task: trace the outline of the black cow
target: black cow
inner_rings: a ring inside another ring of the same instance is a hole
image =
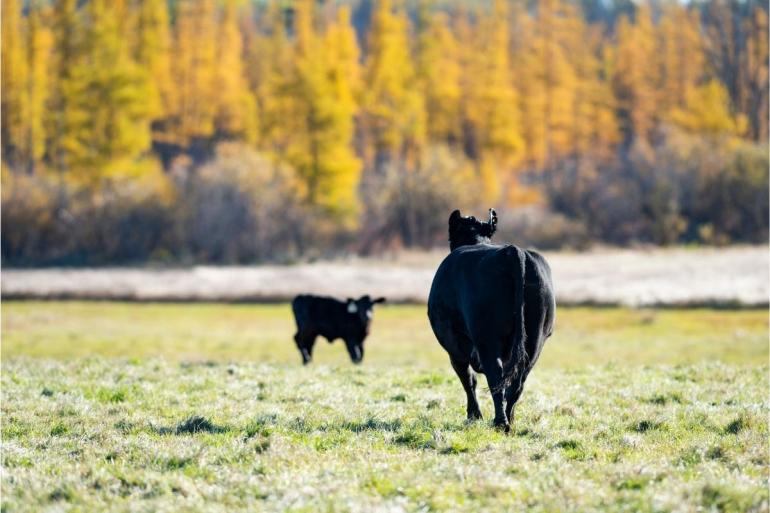
[[[380,298],[373,300],[367,295],[363,296],[356,300],[349,298],[344,302],[333,298],[308,295],[299,295],[292,301],[292,307],[297,327],[297,332],[293,337],[301,353],[304,365],[310,363],[315,342],[317,336],[322,336],[330,343],[340,337],[345,343],[352,362],[357,364],[362,361],[364,354],[364,340],[368,336],[372,318],[373,305],[384,302],[385,298]]]
[[[524,382],[539,356],[545,341],[553,332],[555,304],[550,268],[541,254],[511,245],[492,245],[489,240],[496,230],[497,216],[491,208],[489,222],[481,222],[472,217],[462,217],[458,209],[449,217],[450,253],[439,266],[433,281],[428,302],[428,315],[433,331],[439,342],[449,354],[451,363],[467,394],[467,415],[469,419],[480,419],[481,415],[475,392],[477,371],[485,374],[491,391],[495,409],[494,425],[509,432],[513,416],[513,408],[522,393]]]

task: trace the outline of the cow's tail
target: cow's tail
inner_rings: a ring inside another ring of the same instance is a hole
[[[514,246],[507,247],[508,256],[512,259],[513,297],[514,334],[509,357],[505,360],[502,379],[500,385],[493,392],[502,391],[506,388],[519,382],[526,371],[528,357],[526,351],[526,334],[524,318],[524,296],[526,256],[524,251]]]

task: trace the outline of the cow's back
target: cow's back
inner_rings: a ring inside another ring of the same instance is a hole
[[[500,247],[488,245],[476,245],[474,246],[463,246],[454,250],[447,255],[438,268],[434,277],[428,299],[428,315],[431,320],[437,316],[447,313],[459,313],[463,292],[463,288],[467,286],[468,276],[476,274],[479,264],[489,253]]]
[[[502,246],[482,244],[457,248],[446,257],[437,270],[428,299],[428,316],[435,335],[451,354],[458,344],[452,342],[454,333],[473,339],[489,326],[494,326],[502,332],[513,332],[513,289],[515,285],[514,276],[520,272],[511,257],[511,246]]]
[[[516,284],[514,276],[520,273],[509,253],[511,246],[482,245],[460,247],[445,257],[437,270],[428,299],[428,316],[433,330],[439,341],[451,339],[447,332],[458,333],[471,338],[488,326],[494,326],[502,333],[512,332],[514,319],[513,291]],[[555,302],[550,267],[540,253],[532,250],[525,250],[524,311],[529,356],[536,361],[546,338],[552,333],[555,313]]]

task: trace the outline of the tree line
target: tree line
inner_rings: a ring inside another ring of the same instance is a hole
[[[365,252],[393,246],[430,246],[445,237],[445,214],[455,207],[499,206],[509,237],[545,246],[582,245],[592,242],[713,243],[767,240],[768,5],[757,1],[601,3],[563,0],[464,2],[458,0],[245,2],[236,0],[2,0],[2,69],[3,257],[17,263],[92,263],[155,259],[238,262],[321,254],[341,247]]]

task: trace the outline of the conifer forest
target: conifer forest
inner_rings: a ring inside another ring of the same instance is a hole
[[[501,239],[546,248],[582,248],[592,244],[725,244],[768,240],[768,5],[754,0],[669,1],[587,0],[284,0],[2,0],[2,256],[6,263],[22,265],[92,265],[139,262],[251,263],[445,245],[447,216],[455,207],[481,215],[494,206],[500,214]]]

